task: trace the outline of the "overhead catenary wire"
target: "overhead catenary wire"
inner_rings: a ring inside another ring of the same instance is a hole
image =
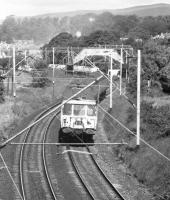
[[[64,145],[68,145],[68,143],[53,143],[49,142],[51,143],[45,142],[46,143],[34,142],[29,143],[27,142],[24,143],[20,142],[11,142],[11,145],[57,145],[59,146]],[[103,142],[104,143],[100,142],[95,142],[97,143],[93,143],[94,145],[126,145],[129,143],[123,142],[110,142],[112,143],[108,142],[109,143]],[[83,143],[79,143],[75,142],[77,143],[69,143],[69,145],[73,145],[78,144],[76,145],[80,145]],[[91,145],[92,143],[85,143],[87,145]]]
[[[137,137],[138,136],[134,133],[124,125],[118,120],[111,115],[100,106],[99,107],[104,111],[112,118],[124,128],[129,132]],[[140,140],[152,149],[162,156],[169,161],[170,161],[170,158],[167,157],[159,151],[144,140],[145,139],[140,138]],[[136,105],[130,101],[128,97],[124,94],[123,95],[133,106],[134,107],[136,108]],[[110,81],[110,80],[98,67],[98,71],[106,78]],[[90,64],[94,67],[96,67],[89,59],[85,57],[85,58],[88,62]],[[117,86],[118,85],[114,85],[116,86],[118,90],[120,90]]]
[[[93,67],[98,69],[98,70],[110,83],[110,80],[108,76],[97,67],[94,65],[94,63],[90,61],[87,57],[83,58]],[[124,96],[131,105],[135,108],[136,108],[136,105],[123,93],[122,92],[122,96]],[[120,88],[118,88],[118,86],[113,82],[112,81],[112,85],[116,87],[117,87],[117,88],[120,92]]]
[[[79,87],[85,87],[86,85],[81,84],[83,85],[79,84],[71,84],[68,86],[74,87],[78,86]],[[19,81],[15,83],[19,84],[26,83],[30,83],[30,84],[33,82],[27,82],[29,81],[25,82],[21,82]],[[109,87],[109,85],[100,85],[100,87]],[[91,87],[99,87],[99,85],[94,85]],[[34,83],[40,83],[35,81],[34,81]],[[7,84],[9,82],[3,82]],[[9,83],[11,83],[10,81]]]
[[[110,81],[110,79],[99,69],[98,71],[105,77]],[[129,102],[129,100],[128,97],[124,94],[123,94],[126,98]],[[92,66],[95,67],[96,67],[90,60],[89,63],[92,63]],[[120,90],[116,84],[113,85],[116,86],[117,89]],[[135,107],[134,103],[133,106]],[[89,59],[87,58],[86,58],[87,60]]]

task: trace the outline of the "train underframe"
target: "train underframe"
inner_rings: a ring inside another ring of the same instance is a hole
[[[59,142],[62,143],[94,143],[93,135],[94,136],[96,132],[96,130],[92,129],[80,129],[66,128],[62,128],[60,129],[59,138]]]

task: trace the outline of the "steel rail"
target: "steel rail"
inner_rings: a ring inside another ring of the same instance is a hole
[[[108,184],[113,190],[121,200],[126,200],[126,198],[118,191],[110,180],[106,175],[102,168],[101,168],[95,159],[92,153],[89,148],[90,147],[86,147],[89,153],[88,155],[90,156],[92,161],[100,173],[106,181]]]
[[[92,193],[89,187],[85,182],[78,168],[78,166],[77,166],[75,161],[74,160],[73,156],[70,151],[69,153],[68,151],[69,158],[73,167],[74,168],[76,173],[79,178],[79,179],[84,187],[87,193],[88,193],[92,200],[96,200],[96,199]],[[67,146],[67,150],[68,150],[71,148]]]
[[[45,152],[45,142],[47,139],[47,135],[50,127],[53,121],[60,112],[59,110],[52,118],[49,123],[47,127],[46,128],[45,133],[43,139],[42,154],[42,158],[43,162],[44,170],[48,184],[49,187],[53,198],[55,200],[57,200],[54,190],[54,188],[52,184],[52,182],[49,175],[49,171],[48,170],[46,157]]]
[[[110,180],[105,174],[103,170],[96,161],[94,157],[92,152],[90,151],[89,146],[85,143],[84,142],[79,136],[75,135],[77,138],[77,139],[81,140],[79,141],[83,143],[81,144],[84,144],[88,152],[88,154],[90,157],[92,161],[100,173],[101,175],[107,183],[112,189],[120,199],[121,200],[126,200],[126,198],[118,191],[114,185]],[[69,153],[71,153],[70,151]]]
[[[25,136],[24,139],[23,145],[22,144],[20,152],[19,167],[19,176],[21,191],[21,195],[22,193],[23,200],[27,200],[26,199],[24,184],[24,180],[23,169],[23,165],[24,149],[25,145],[24,143],[26,143],[26,141],[28,138],[31,131],[33,127],[30,127],[27,131]],[[54,107],[59,105],[61,102],[61,100],[58,101],[60,102],[58,102],[54,105],[53,105],[47,109],[41,112],[33,121],[35,121],[42,117],[45,114],[50,110],[54,108]]]

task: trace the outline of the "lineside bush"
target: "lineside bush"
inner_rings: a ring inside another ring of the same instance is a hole
[[[153,103],[148,103],[145,101],[144,100],[141,104],[141,128],[144,139],[149,140],[158,139],[161,137],[168,137],[169,135],[167,132],[168,127],[170,122],[170,106],[168,105],[161,106],[159,107],[153,106]],[[129,112],[128,120],[127,118],[127,123],[128,125],[131,121],[135,121],[136,119],[136,114],[132,108],[130,108],[128,114]]]
[[[34,66],[36,70],[32,72],[32,78],[33,76],[32,82],[32,86],[35,87],[42,87],[40,88],[47,86],[49,86],[51,82],[48,78],[47,65],[45,61],[41,59],[39,60],[37,60],[34,65]]]
[[[122,139],[128,143],[128,145],[121,145],[113,148],[113,150],[118,157],[129,167],[131,171],[138,180],[142,183],[148,186],[154,193],[156,197],[156,200],[161,199],[161,198],[166,200],[170,198],[170,173],[169,168],[170,164],[168,160],[149,147],[141,141],[141,144],[139,149],[136,148],[136,137],[128,132],[120,126],[114,121],[105,116],[104,122],[104,126],[106,134],[111,142],[116,142],[122,140]],[[151,102],[149,103],[145,101],[141,103],[141,137],[152,146],[163,154],[170,159],[170,132],[169,128],[170,120],[170,105],[157,106]],[[123,99],[118,98],[115,105],[114,109],[109,113],[117,118],[131,130],[136,134],[136,110],[126,106]],[[117,110],[121,113],[119,114]],[[120,114],[124,113],[124,115]]]

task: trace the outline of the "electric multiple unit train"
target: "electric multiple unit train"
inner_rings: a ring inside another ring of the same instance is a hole
[[[97,113],[98,111],[97,106],[97,102],[94,100],[78,99],[74,99],[65,103],[61,108],[61,130],[62,134],[66,136],[67,135],[85,136],[90,138],[92,139],[95,134],[97,126]]]

